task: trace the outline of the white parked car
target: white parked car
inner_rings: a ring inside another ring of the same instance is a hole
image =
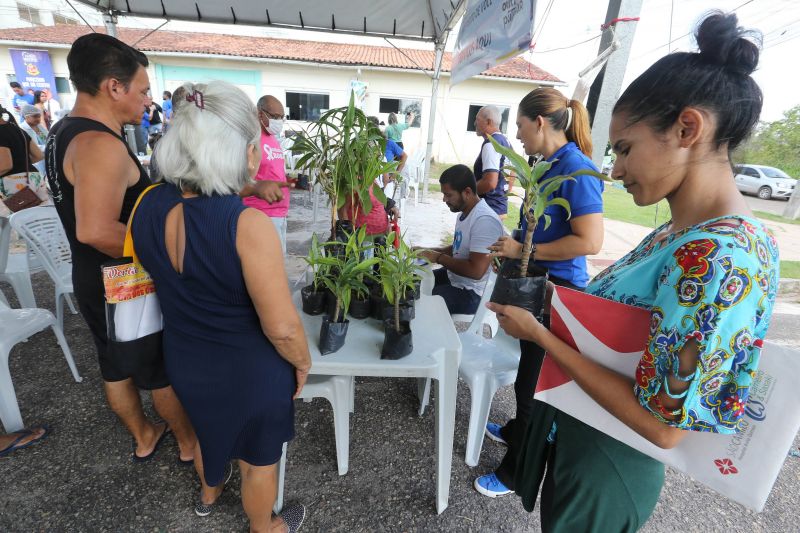
[[[781,170],[773,167],[759,165],[743,164],[734,167],[735,181],[738,188],[741,192],[755,194],[762,199],[782,198],[788,200],[794,191],[797,181]]]

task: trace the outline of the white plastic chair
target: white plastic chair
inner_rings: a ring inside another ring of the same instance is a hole
[[[467,384],[470,390],[471,398],[470,416],[466,446],[465,461],[467,465],[474,466],[478,464],[484,438],[484,433],[494,395],[499,388],[512,384],[516,379],[520,356],[519,341],[500,331],[492,338],[484,338],[483,333],[483,320],[482,313],[494,314],[483,306],[476,314],[470,329],[460,335],[462,346],[462,359],[459,369],[459,375]]]
[[[477,466],[484,438],[484,429],[487,423],[491,404],[496,391],[500,388],[515,383],[520,357],[519,341],[496,329],[493,338],[487,338],[482,334],[490,314],[497,325],[495,314],[488,310],[485,305],[489,300],[496,280],[496,274],[491,272],[477,310],[467,330],[459,334],[462,347],[462,358],[459,367],[459,377],[465,381],[470,389],[471,399],[469,426],[466,446],[465,461],[468,466]],[[420,415],[427,404],[430,384],[423,385],[423,379],[418,382],[421,404]]]
[[[453,322],[463,322],[470,323],[470,330],[474,326],[482,333],[484,325],[488,325],[490,330],[490,336],[493,337],[498,334],[499,327],[496,315],[493,313],[486,313],[485,305],[491,295],[496,279],[496,274],[491,270],[487,279],[477,313],[481,314],[483,322],[478,325],[473,324],[476,315],[460,314],[455,314],[451,315]],[[429,395],[431,383],[430,379],[418,381],[418,396],[420,399],[419,416],[422,416],[429,402]],[[430,276],[429,285],[431,291],[434,283],[433,276]],[[423,284],[425,283],[425,279],[423,279]],[[428,292],[427,294],[432,294],[432,292]]]
[[[17,212],[9,218],[11,225],[26,242],[29,249],[33,251],[40,260],[55,285],[55,299],[56,315],[59,328],[63,329],[63,304],[65,299],[73,315],[77,312],[68,296],[73,293],[72,274],[72,263],[70,247],[62,225],[54,207],[34,207]]]
[[[414,190],[414,205],[417,205],[419,198],[419,183],[423,180],[424,168],[424,161],[425,151],[422,147],[418,147],[412,156],[407,159],[406,164],[401,172],[403,177],[404,191],[403,198],[407,197],[412,189]]]
[[[28,255],[24,254],[9,254],[11,231],[11,226],[8,218],[0,216],[0,280],[9,283],[17,296],[21,308],[35,308],[36,304],[31,282]]]
[[[0,297],[0,419],[7,433],[19,430],[24,427],[9,369],[9,355],[12,348],[29,337],[49,327],[52,329],[61,348],[70,370],[76,382],[81,382],[82,379],[78,372],[65,338],[52,313],[43,309],[10,309]]]
[[[345,475],[349,467],[349,415],[354,411],[354,378],[350,376],[334,376],[310,375],[298,398],[302,399],[306,402],[310,402],[313,398],[324,397],[332,404],[338,471],[339,475]],[[277,514],[282,510],[283,504],[284,481],[287,445],[285,442],[279,465],[277,498],[273,510]]]

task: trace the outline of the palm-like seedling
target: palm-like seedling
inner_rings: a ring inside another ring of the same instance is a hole
[[[331,200],[331,220],[334,225],[338,210],[353,201],[353,212],[361,211],[367,215],[372,209],[369,192],[374,180],[381,175],[395,170],[398,162],[383,162],[386,145],[386,141],[380,131],[356,105],[352,91],[348,106],[332,109],[326,112],[305,131],[298,133],[291,150],[302,155],[296,164],[300,168],[310,168],[315,172],[316,180]],[[381,189],[376,187],[373,192],[378,200],[385,204],[385,198]]]
[[[544,218],[545,229],[551,224],[551,216],[545,213],[548,206],[559,205],[567,212],[567,219],[571,216],[570,204],[566,199],[552,196],[565,181],[574,181],[577,175],[591,175],[603,180],[608,180],[607,176],[597,172],[586,169],[582,169],[568,175],[560,175],[542,179],[552,166],[552,162],[542,161],[530,166],[525,158],[516,153],[513,149],[501,145],[490,135],[489,139],[496,151],[505,157],[507,163],[503,170],[513,170],[517,176],[517,181],[524,190],[522,213],[527,223],[526,233],[523,237],[523,247],[519,273],[519,278],[527,275],[532,246],[532,238],[540,218]],[[517,195],[511,191],[509,194]]]

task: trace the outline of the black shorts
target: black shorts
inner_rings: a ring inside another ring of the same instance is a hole
[[[105,382],[117,382],[131,378],[138,388],[146,390],[160,389],[170,385],[165,368],[162,350],[146,350],[133,354],[113,346],[109,346],[103,286],[98,266],[96,275],[93,280],[83,272],[79,273],[73,268],[73,285],[80,312],[88,326],[97,349],[101,376]]]

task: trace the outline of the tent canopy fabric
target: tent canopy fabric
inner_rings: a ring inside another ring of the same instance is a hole
[[[432,42],[441,42],[463,11],[464,0],[405,0],[401,2],[382,0],[297,0],[289,2],[280,0],[76,0],[81,3],[100,10],[116,12],[120,15],[200,22],[205,22],[352,33],[371,36],[392,37]]]

